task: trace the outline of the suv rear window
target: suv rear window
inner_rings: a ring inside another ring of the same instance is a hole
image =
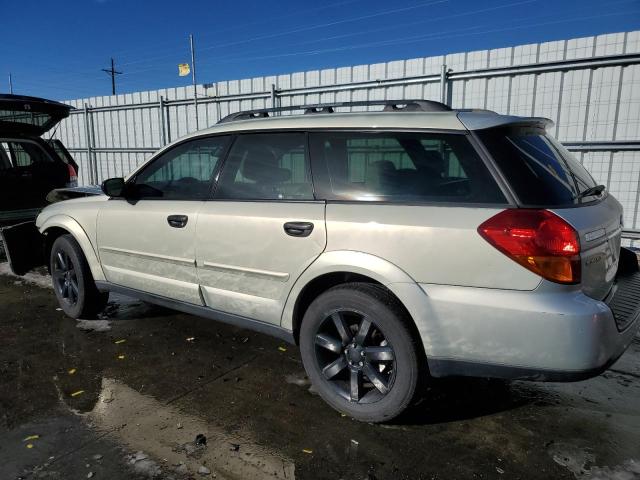
[[[404,202],[506,203],[505,197],[465,135],[441,133],[378,132],[374,133],[348,132],[319,132],[310,134],[310,141],[317,195],[323,199],[369,201]]]
[[[522,204],[540,206],[559,206],[577,204],[579,193],[597,184],[587,171],[559,142],[539,128],[518,127],[516,128],[498,128],[478,131],[477,134],[511,185]],[[586,202],[594,199],[591,197],[585,197]]]

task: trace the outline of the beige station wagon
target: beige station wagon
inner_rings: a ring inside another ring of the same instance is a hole
[[[162,149],[128,177],[104,181],[104,195],[65,201],[44,208],[35,222],[3,231],[12,266],[18,274],[39,263],[36,251],[41,243],[61,308],[72,318],[88,317],[103,309],[111,290],[182,311],[270,334],[298,344],[307,373],[323,399],[336,409],[359,420],[378,422],[395,418],[414,400],[420,384],[434,377],[460,375],[517,379],[572,381],[600,374],[622,354],[638,330],[640,279],[636,255],[621,246],[622,206],[546,130],[550,120],[499,115],[491,111],[455,110],[437,102],[402,100],[307,106],[240,112]],[[351,107],[384,107],[380,111],[340,112]]]

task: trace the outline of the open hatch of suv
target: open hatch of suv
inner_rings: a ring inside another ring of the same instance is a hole
[[[622,207],[546,130],[550,120],[499,115],[494,112],[455,110],[437,102],[406,100],[308,106],[241,112],[164,148],[128,177],[105,180],[104,196],[65,201],[44,208],[34,224],[17,227],[6,237],[13,268],[18,274],[42,261],[49,266],[60,305],[73,318],[92,316],[105,305],[109,291],[121,292],[182,311],[271,334],[298,344],[306,371],[321,396],[335,409],[363,421],[386,421],[400,414],[413,400],[421,382],[452,375],[563,381],[580,380],[601,373],[623,353],[638,330],[640,279],[636,255],[621,247]],[[337,113],[343,107],[385,107],[380,112]],[[42,243],[44,255],[28,254],[15,245]],[[301,115],[274,115],[301,110]]]
[[[0,94],[0,226],[34,219],[41,208],[47,204],[46,196],[52,189],[76,186],[78,166],[62,143],[58,139],[45,140],[40,137],[67,117],[72,107],[68,105],[40,98],[16,95]]]

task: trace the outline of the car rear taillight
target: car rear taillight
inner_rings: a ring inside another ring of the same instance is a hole
[[[578,233],[572,226],[555,214],[547,210],[519,209],[507,209],[490,218],[478,227],[478,233],[493,246],[510,258],[528,269],[551,281],[568,284],[575,284],[580,282],[581,272],[580,245]]]
[[[68,180],[67,187],[76,187],[77,185],[77,173],[75,169],[71,164],[67,164],[68,168],[69,179]]]

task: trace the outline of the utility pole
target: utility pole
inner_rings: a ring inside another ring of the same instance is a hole
[[[192,83],[194,91],[194,102],[196,125],[196,130],[199,130],[198,110],[197,96],[196,85],[196,69],[195,58],[194,41],[193,36],[191,33],[189,36],[191,55],[191,63]]]
[[[13,90],[12,75],[13,74],[9,73],[9,93],[12,94],[13,94]]]
[[[101,70],[107,73],[107,74],[111,76],[112,90],[112,95],[116,95],[115,78],[115,76],[124,73],[115,70],[114,58],[111,58],[111,68],[109,69],[103,69]]]

